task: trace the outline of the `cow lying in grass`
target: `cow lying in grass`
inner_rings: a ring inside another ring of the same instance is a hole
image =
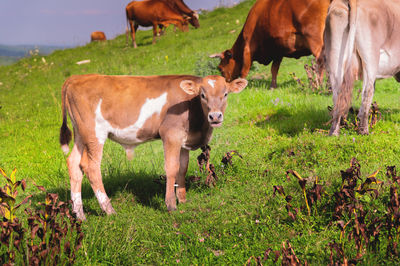
[[[200,77],[184,75],[158,76],[110,76],[93,74],[73,76],[66,80],[62,89],[62,102],[63,122],[60,131],[60,142],[64,152],[68,154],[71,132],[67,125],[67,111],[71,119],[74,131],[74,146],[67,160],[71,185],[71,197],[73,204],[73,210],[81,221],[85,219],[81,196],[81,185],[84,171],[88,178],[102,210],[109,214],[115,213],[103,185],[100,169],[103,147],[107,138],[119,143],[125,148],[128,158],[132,158],[133,150],[139,144],[156,139],[162,139],[164,148],[165,168],[167,178],[165,202],[169,211],[176,210],[176,201],[174,188],[177,183],[176,195],[180,203],[186,202],[185,175],[187,171],[189,156],[189,150],[195,150],[209,142],[212,134],[213,128],[221,126],[227,102],[227,95],[231,92],[237,93],[243,90],[247,85],[247,81],[243,79],[237,79],[227,83],[223,77],[215,76]]]

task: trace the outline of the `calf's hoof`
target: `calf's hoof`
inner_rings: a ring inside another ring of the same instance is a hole
[[[187,201],[186,198],[186,189],[184,188],[177,188],[177,194],[178,202],[181,203],[185,203]]]
[[[72,212],[76,215],[77,219],[81,221],[85,221],[86,219],[86,217],[83,211],[83,205],[81,204],[79,205],[75,205],[73,206],[73,210]]]
[[[102,210],[108,215],[116,214],[116,212],[113,208],[111,204],[110,200],[107,201],[100,205]]]
[[[166,200],[166,203],[167,209],[169,212],[174,211],[176,211],[177,207],[176,209],[176,200],[174,199],[172,200]]]

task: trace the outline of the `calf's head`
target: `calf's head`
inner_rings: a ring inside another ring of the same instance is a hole
[[[198,83],[194,81],[190,80],[184,80],[180,83],[180,87],[187,93],[190,95],[199,95],[203,111],[206,118],[212,127],[218,127],[222,125],[223,120],[224,116],[224,112],[227,104],[227,97],[230,92],[238,93],[244,89],[247,85],[247,80],[240,78],[234,80],[230,82],[226,82],[225,79],[219,76],[208,76],[203,78],[201,82]]]

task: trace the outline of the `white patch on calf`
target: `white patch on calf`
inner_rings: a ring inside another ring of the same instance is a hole
[[[63,146],[61,147],[64,154],[67,155],[69,152],[69,145],[67,144],[63,144],[65,145],[61,145]]]
[[[216,80],[210,80],[212,79],[208,80],[208,85],[209,83],[211,87],[214,88]]]
[[[155,114],[160,114],[162,109],[167,101],[167,94],[166,92],[156,98],[150,99],[146,99],[146,102],[142,106],[140,110],[139,116],[137,121],[132,125],[122,129],[118,128],[114,128],[102,115],[101,110],[101,106],[102,100],[100,100],[96,109],[95,114],[95,130],[96,136],[100,144],[104,144],[110,133],[113,140],[123,145],[125,149],[133,148],[138,144],[142,142],[137,137],[137,133],[143,126],[147,120]]]
[[[71,191],[71,199],[73,203],[74,206],[78,205],[82,205],[82,203],[81,192],[79,192],[75,193]]]
[[[99,190],[97,190],[95,194],[96,197],[100,205],[101,205],[109,201],[109,199],[107,195]]]
[[[135,126],[139,128],[141,128],[147,120],[149,118],[154,114],[158,113],[159,115],[161,111],[167,100],[167,94],[165,91],[165,93],[158,97],[159,98],[150,99],[146,99],[146,101],[141,108],[139,117],[137,121],[133,126]]]

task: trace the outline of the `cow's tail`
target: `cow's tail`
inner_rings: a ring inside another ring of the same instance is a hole
[[[356,77],[354,71],[354,67],[356,67],[354,59],[355,39],[356,34],[356,30],[357,8],[356,9],[357,0],[348,0],[349,19],[348,20],[348,36],[344,51],[343,52],[343,57],[342,64],[343,62],[342,74],[337,85],[339,90],[337,92],[337,100],[333,110],[333,118],[339,119],[342,117],[346,116],[351,104],[352,100],[352,95],[354,82]]]
[[[72,138],[71,131],[68,127],[67,122],[66,97],[66,93],[68,85],[68,79],[64,84],[62,88],[61,96],[62,100],[62,119],[63,117],[62,125],[60,129],[60,138],[59,138],[62,150],[63,150],[64,154],[68,154],[69,150],[69,145],[68,145]]]

